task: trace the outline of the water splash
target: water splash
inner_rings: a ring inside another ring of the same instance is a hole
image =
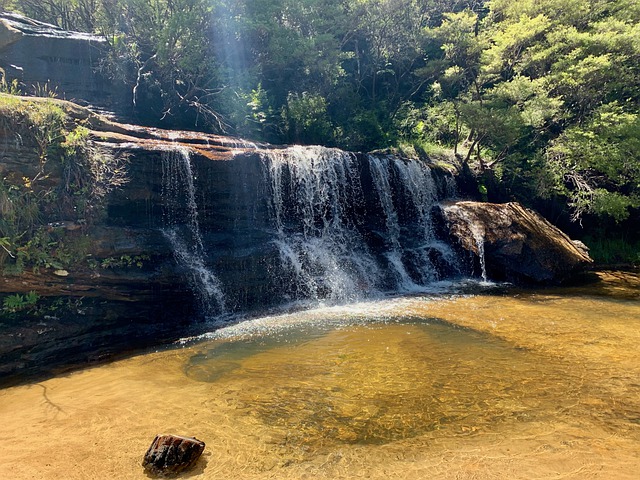
[[[200,230],[195,192],[194,177],[191,165],[189,149],[175,145],[173,149],[162,153],[163,187],[162,197],[165,201],[165,228],[163,232],[172,247],[176,261],[187,270],[191,286],[194,291],[202,312],[207,316],[226,312],[225,300],[221,285],[215,274],[206,264],[206,256]]]
[[[420,291],[441,278],[437,263],[447,263],[449,271],[454,270],[455,256],[450,248],[438,240],[433,228],[432,210],[437,203],[437,188],[429,167],[421,162],[401,159],[391,156],[360,155],[318,146],[296,147],[261,152],[269,198],[270,215],[283,278],[291,278],[289,288],[292,298],[326,301],[331,304],[357,301],[391,291]]]
[[[339,150],[315,146],[311,147],[296,146],[281,150],[262,152],[267,184],[271,194],[270,210],[275,234],[274,243],[278,249],[282,265],[292,274],[294,297],[335,302],[355,301],[368,293],[378,290],[376,284],[380,274],[378,265],[357,228],[357,218],[349,212],[353,205],[362,201],[363,194],[355,155]]]

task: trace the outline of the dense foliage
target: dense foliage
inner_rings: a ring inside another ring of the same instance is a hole
[[[409,144],[417,151],[429,151],[434,144],[449,148],[461,164],[466,164],[494,182],[480,187],[499,188],[503,198],[517,198],[527,203],[540,198],[566,199],[575,220],[592,215],[621,222],[638,213],[640,190],[640,4],[633,0],[302,0],[4,0],[4,6],[67,28],[98,32],[108,36],[112,55],[103,67],[109,75],[129,83],[143,120],[203,128],[275,142],[323,143],[353,149],[370,149]]]

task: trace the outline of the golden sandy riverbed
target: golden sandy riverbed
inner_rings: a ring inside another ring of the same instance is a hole
[[[412,297],[256,320],[253,325],[271,326],[267,335],[257,335],[250,327],[187,347],[144,355],[29,385],[0,390],[0,479],[147,479],[139,463],[157,432],[196,436],[208,445],[196,468],[180,477],[198,479],[426,479],[636,479],[640,470],[640,307],[637,276],[605,277],[598,288],[512,293],[502,296]]]

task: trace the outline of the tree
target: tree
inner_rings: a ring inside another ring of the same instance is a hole
[[[54,24],[68,30],[94,32],[98,22],[98,16],[101,8],[102,0],[21,0],[17,1],[8,1],[6,6],[2,5],[3,9],[10,5],[14,9],[22,11],[27,16],[49,23]]]
[[[451,147],[466,165],[501,179],[503,197],[529,200],[538,195],[561,195],[571,204],[575,220],[585,213],[605,214],[620,221],[632,213],[640,192],[637,176],[637,117],[640,105],[640,6],[636,0],[621,0],[383,0],[13,0],[13,6],[32,16],[68,28],[101,32],[108,38],[112,53],[103,68],[107,74],[130,84],[139,116],[145,123],[204,128],[276,142],[320,143],[364,150],[389,146],[399,141],[436,142]]]
[[[613,217],[617,222],[629,217],[629,208],[640,206],[640,117],[637,112],[627,112],[617,101],[609,104],[602,105],[584,125],[574,125],[566,129],[551,145],[547,150],[548,166],[555,175],[555,191],[568,197],[574,210],[573,218],[577,220],[585,213],[603,214]]]
[[[586,212],[610,215],[619,221],[629,215],[629,209],[637,204],[638,185],[635,167],[638,158],[633,154],[635,117],[640,101],[640,93],[638,9],[625,9],[626,2],[581,1],[525,0],[514,2],[497,0],[490,3],[490,12],[478,33],[486,38],[481,55],[481,67],[474,84],[467,89],[466,96],[472,99],[461,106],[461,118],[475,134],[475,142],[484,144],[489,159],[480,166],[499,166],[502,177],[516,180],[508,183],[512,195],[527,198],[532,192],[562,194],[568,197],[576,221]],[[555,178],[551,192],[540,192],[539,185],[549,185],[548,178]]]

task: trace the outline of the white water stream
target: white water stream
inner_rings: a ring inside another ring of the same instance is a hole
[[[211,268],[206,262],[205,250],[200,231],[193,172],[191,166],[189,149],[176,146],[175,149],[162,153],[163,179],[163,194],[167,207],[163,232],[170,243],[177,262],[188,271],[191,285],[195,293],[203,313],[207,316],[224,313],[226,309],[224,295],[220,282]],[[181,218],[183,210],[186,214],[186,222]]]

